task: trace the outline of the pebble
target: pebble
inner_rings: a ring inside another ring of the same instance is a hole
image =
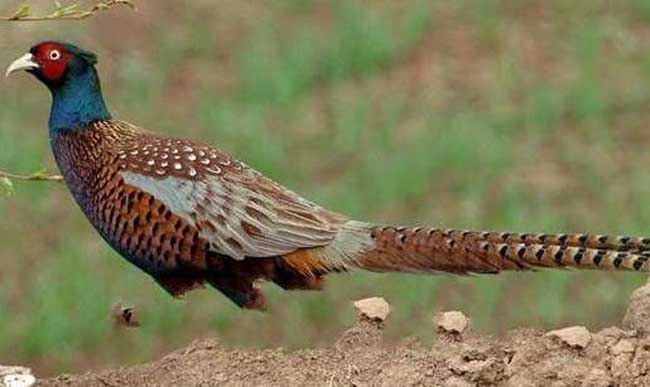
[[[382,322],[385,321],[390,313],[390,306],[384,298],[380,297],[372,297],[370,298],[362,299],[354,302],[354,307],[359,311],[360,315],[367,318],[371,320],[378,321]]]
[[[469,325],[470,319],[463,314],[462,312],[458,311],[450,311],[437,314],[434,318],[434,322],[440,330],[450,333],[460,334],[464,332]]]
[[[590,343],[591,339],[591,333],[583,326],[576,326],[550,331],[544,336],[556,337],[566,344],[573,348],[584,348]]]
[[[28,387],[34,385],[36,381],[36,379],[32,374],[30,369],[25,367],[9,366],[4,366],[0,365],[0,386],[5,387]]]

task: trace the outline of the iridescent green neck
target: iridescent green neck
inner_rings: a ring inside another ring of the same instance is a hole
[[[73,131],[78,130],[87,126],[94,121],[111,119],[111,116],[104,102],[98,77],[94,66],[87,66],[80,71],[69,72],[65,81],[58,85],[50,87],[53,98],[49,122],[50,137],[60,131]]]

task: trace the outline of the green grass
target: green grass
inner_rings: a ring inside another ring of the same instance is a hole
[[[606,2],[570,3],[558,0],[543,3],[489,1],[476,8],[473,2],[380,1],[375,3],[285,1],[262,5],[225,4],[219,8],[199,0],[191,6],[143,4],[139,14],[118,13],[76,24],[30,25],[2,51],[0,63],[7,63],[43,35],[79,41],[100,53],[100,68],[108,101],[119,117],[158,131],[203,139],[226,150],[310,199],[356,218],[388,223],[425,224],[462,228],[528,231],[583,231],[648,235],[650,193],[648,120],[650,61],[643,33],[649,29],[648,0],[613,6]],[[470,314],[477,329],[495,334],[524,324],[548,328],[568,324],[585,324],[595,329],[619,322],[630,291],[644,281],[644,276],[616,273],[539,272],[467,277],[354,274],[333,276],[322,293],[285,292],[265,284],[273,308],[268,314],[240,311],[213,290],[196,291],[182,302],[171,299],[146,276],[109,250],[87,223],[62,185],[16,182],[16,195],[0,199],[0,263],[0,358],[9,363],[26,363],[45,373],[140,362],[201,336],[216,335],[232,345],[301,347],[328,344],[355,318],[349,301],[365,296],[384,295],[395,307],[386,332],[395,339],[409,335],[431,339],[430,316],[437,310],[454,308]],[[4,82],[0,90],[0,168],[20,173],[52,165],[45,127],[49,101],[42,87],[21,75]],[[143,326],[133,331],[113,329],[109,311],[117,301],[137,306]],[[0,32],[17,37],[16,27],[3,25]]]

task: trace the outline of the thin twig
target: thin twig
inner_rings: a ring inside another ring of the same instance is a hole
[[[0,16],[0,21],[37,21],[60,20],[83,20],[97,13],[108,9],[115,6],[123,5],[135,9],[135,6],[131,0],[106,0],[97,3],[89,9],[85,10],[80,10],[78,4],[74,4],[66,6],[61,5],[57,0],[55,3],[55,8],[50,14],[39,16],[35,16],[31,14],[31,7],[25,5],[16,10],[12,16]]]
[[[48,181],[63,182],[63,177],[60,175],[49,175],[42,171],[37,172],[27,175],[23,175],[10,173],[0,170],[0,178],[6,178],[15,180],[34,181]]]

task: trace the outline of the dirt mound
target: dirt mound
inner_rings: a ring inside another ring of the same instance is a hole
[[[356,304],[360,317],[356,326],[345,332],[332,347],[290,352],[281,349],[265,350],[240,350],[229,348],[212,339],[200,340],[155,362],[130,368],[123,368],[82,375],[64,375],[38,382],[43,386],[157,386],[260,385],[271,386],[302,385],[407,385],[464,386],[487,385],[522,386],[650,386],[650,338],[647,334],[650,312],[650,284],[634,292],[623,328],[610,327],[593,334],[583,327],[571,327],[550,332],[528,329],[512,331],[504,337],[495,338],[473,332],[467,318],[459,312],[442,313],[433,317],[439,333],[434,346],[426,347],[414,340],[407,340],[396,346],[386,346],[382,340],[382,328],[389,309],[380,298]]]

